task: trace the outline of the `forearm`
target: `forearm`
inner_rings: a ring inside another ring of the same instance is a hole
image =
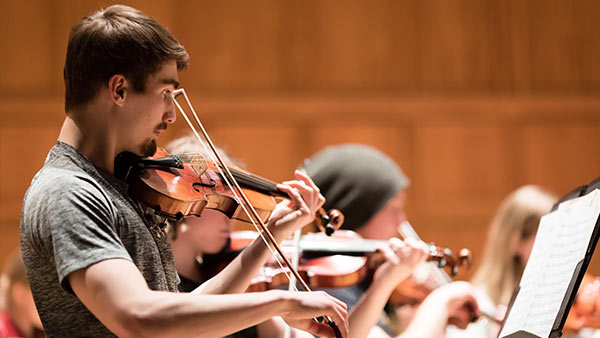
[[[260,294],[252,293],[236,295],[177,294],[162,292],[151,292],[150,296],[132,304],[136,326],[134,336],[155,337],[210,337],[223,336],[260,323],[285,311],[287,303],[284,293],[279,291],[272,291]]]
[[[285,331],[289,328],[291,329],[291,338],[313,338],[314,336],[307,332],[299,330],[294,328],[290,328],[281,317],[274,317],[262,323],[260,323],[257,327],[259,337],[285,337]]]
[[[426,299],[421,305],[407,328],[398,338],[409,338],[413,337],[434,338],[444,337],[447,324],[449,318],[449,314],[445,303],[432,299]]]
[[[253,277],[257,275],[258,271],[262,267],[272,254],[262,239],[258,237],[218,274],[194,291],[209,294],[240,293],[246,291]]]
[[[363,338],[368,336],[369,332],[376,324],[386,303],[390,296],[395,286],[389,281],[382,280],[378,281],[376,279],[361,297],[349,314],[349,330],[351,338]]]

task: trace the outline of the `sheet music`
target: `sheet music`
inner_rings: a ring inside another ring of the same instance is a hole
[[[499,337],[503,337],[520,330],[534,334],[540,337],[548,337],[577,265],[584,257],[597,220],[600,213],[600,194],[598,189],[584,196],[561,203],[557,210],[542,217],[531,254],[520,282],[520,290],[513,304]]]

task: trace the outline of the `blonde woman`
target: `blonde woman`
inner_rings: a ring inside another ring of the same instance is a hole
[[[471,281],[478,291],[478,302],[482,311],[489,313],[494,313],[498,307],[507,306],[514,290],[518,284],[530,254],[541,217],[550,211],[553,205],[557,201],[557,197],[537,186],[527,185],[519,188],[507,196],[501,203],[490,225],[481,263]],[[498,325],[483,321],[471,325],[465,330],[448,330],[448,337],[496,337],[499,329]]]

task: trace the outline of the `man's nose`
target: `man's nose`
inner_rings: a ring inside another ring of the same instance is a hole
[[[163,117],[163,121],[170,124],[174,123],[176,120],[176,115],[175,106],[173,100],[174,99],[170,99],[168,104],[166,112],[165,112]]]

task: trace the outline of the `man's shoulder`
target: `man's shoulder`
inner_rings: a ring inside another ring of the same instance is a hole
[[[41,189],[45,194],[55,191],[64,192],[73,191],[73,188],[91,186],[99,189],[100,185],[84,168],[92,165],[86,163],[87,159],[72,147],[62,142],[58,142],[50,151],[42,168],[36,174],[32,180],[28,193],[34,192]]]
[[[71,168],[49,167],[45,167],[36,174],[27,194],[29,195],[40,192],[46,195],[55,193],[63,195],[73,193],[84,190],[102,191],[101,185],[90,175],[84,171]]]
[[[86,210],[96,212],[102,212],[108,215],[115,215],[114,205],[109,195],[100,182],[83,170],[74,170],[70,168],[50,167],[44,167],[35,177],[25,195],[22,208],[22,218],[28,221],[32,221],[31,216],[35,219],[51,217],[50,215],[61,217],[72,214],[76,210]]]

